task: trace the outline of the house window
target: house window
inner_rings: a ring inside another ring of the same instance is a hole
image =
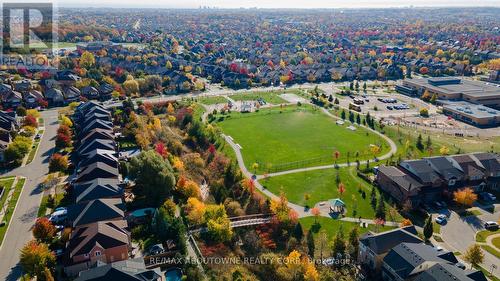
[[[101,252],[100,251],[96,251],[95,254],[95,256],[101,256]]]
[[[451,181],[450,179],[448,185],[450,186],[454,186],[456,184],[456,180],[455,179],[451,179]]]
[[[87,254],[86,252],[84,255],[85,258],[88,258],[89,256],[88,252]]]

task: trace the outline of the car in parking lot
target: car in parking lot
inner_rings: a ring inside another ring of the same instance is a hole
[[[441,225],[447,224],[446,223],[447,221],[447,217],[445,215],[441,214],[439,215],[435,218],[435,222]]]
[[[390,106],[385,107],[389,110],[393,110],[393,108],[394,107]]]
[[[485,229],[490,230],[497,230],[499,227],[498,223],[493,221],[486,221],[484,225]]]

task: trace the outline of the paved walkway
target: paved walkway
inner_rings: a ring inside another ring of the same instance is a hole
[[[45,121],[45,131],[40,141],[39,147],[35,157],[32,162],[23,167],[20,167],[1,175],[4,176],[23,176],[26,178],[25,185],[22,190],[16,207],[11,218],[12,222],[9,226],[0,249],[0,280],[18,280],[22,274],[21,269],[18,263],[20,250],[32,237],[31,229],[36,219],[40,203],[43,196],[43,191],[38,187],[48,172],[48,165],[49,159],[54,149],[54,138],[58,127],[57,114],[57,110],[49,110],[40,113]]]
[[[0,216],[0,222],[4,220],[3,219],[9,203],[12,198],[13,194],[14,193],[16,188],[15,188],[19,179],[20,178],[16,177],[15,178],[11,186],[7,195],[7,197],[2,207],[1,205]]]

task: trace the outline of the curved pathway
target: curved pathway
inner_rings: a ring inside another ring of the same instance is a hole
[[[263,175],[255,175],[249,171],[244,162],[240,147],[234,142],[232,138],[222,133],[221,135],[234,151],[236,156],[239,167],[245,177],[249,178],[256,177],[254,181],[255,187],[258,189],[268,197],[275,200],[279,199],[279,196],[266,189],[260,184],[258,180],[263,178]],[[331,165],[317,166],[284,171],[275,173],[271,173],[267,175],[269,177],[301,172],[315,170],[335,168],[335,163]],[[384,135],[361,124],[360,126],[382,137],[390,144],[391,150],[387,153],[379,158],[380,160],[387,159],[397,151],[397,146],[391,139]],[[289,202],[287,206],[297,212],[299,218],[311,216],[310,208]],[[343,221],[360,222],[371,224],[375,224],[374,220],[368,219],[362,219],[346,217],[339,219]],[[325,113],[332,118],[339,119],[338,117],[330,113],[327,109],[321,108]],[[385,225],[394,226],[398,226],[398,222],[386,222]],[[330,217],[330,215],[324,212],[321,212],[321,216],[326,217]],[[338,164],[339,167],[344,167],[348,166],[347,163]],[[367,163],[363,161],[359,163]]]

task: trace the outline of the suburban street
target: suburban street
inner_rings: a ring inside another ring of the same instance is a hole
[[[38,187],[48,172],[49,157],[53,153],[54,145],[54,139],[58,127],[57,110],[52,110],[41,112],[41,117],[44,118],[45,130],[41,140],[37,154],[33,161],[24,167],[20,167],[1,175],[4,176],[21,176],[26,177],[26,183],[21,193],[2,245],[0,249],[0,280],[18,280],[21,276],[22,272],[18,264],[20,250],[32,237],[31,228],[37,216],[37,213],[43,194],[42,190]]]
[[[475,243],[475,235],[477,231],[484,230],[484,221],[498,221],[500,218],[500,212],[489,213],[484,210],[482,215],[476,216],[461,217],[455,212],[451,212],[447,224],[441,227],[441,236],[447,246],[448,246],[449,250],[465,253],[468,247]],[[483,250],[485,257],[485,259],[482,265],[486,270],[490,270],[491,265],[500,265],[500,260],[491,254]],[[493,272],[495,276],[500,277],[500,272],[498,269]]]

